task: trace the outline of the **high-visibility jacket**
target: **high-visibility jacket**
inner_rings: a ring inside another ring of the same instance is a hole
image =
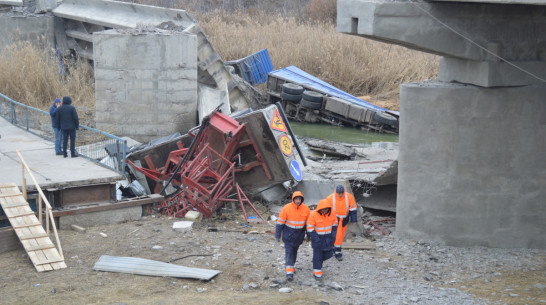
[[[296,246],[299,246],[303,241],[305,237],[305,229],[307,218],[309,217],[310,211],[309,207],[303,203],[304,197],[300,191],[293,192],[292,201],[284,206],[281,211],[277,220],[276,231],[276,239],[280,238],[282,233],[283,242]],[[298,196],[302,198],[302,202],[299,206],[294,203],[294,198]]]
[[[329,195],[326,199],[332,206],[335,213],[342,223],[339,225],[346,226],[348,222],[350,217],[351,222],[357,222],[357,207],[356,202],[353,195],[345,191],[340,197],[334,190],[334,193]]]
[[[312,243],[312,249],[331,250],[335,242],[338,225],[338,220],[332,210],[327,214],[323,214],[319,213],[320,210],[332,206],[324,199],[319,201],[317,209],[312,212],[311,213],[307,221],[307,232],[311,239]]]

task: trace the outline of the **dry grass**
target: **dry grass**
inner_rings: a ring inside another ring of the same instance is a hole
[[[254,16],[240,12],[228,13],[220,11],[198,15],[197,19],[224,60],[234,60],[267,48],[275,69],[293,65],[353,95],[384,94],[399,90],[400,83],[435,78],[437,74],[438,57],[433,55],[407,49],[399,46],[386,44],[358,37],[337,33],[334,25],[327,22],[299,22],[294,18],[287,18],[260,13]]]
[[[0,83],[1,93],[18,102],[48,111],[55,97],[72,96],[74,106],[84,106],[89,112],[94,114],[94,81],[92,69],[87,63],[78,61],[74,62],[64,61],[64,67],[67,72],[65,76],[61,76],[59,62],[56,57],[54,50],[40,47],[27,41],[16,42],[0,51]]]
[[[309,16],[303,21],[301,17],[287,17],[283,10],[277,13],[268,13],[264,10],[251,9],[234,11],[217,10],[195,13],[196,18],[214,46],[224,60],[235,60],[267,48],[275,69],[293,65],[355,96],[371,95],[375,99],[386,99],[397,103],[400,83],[436,78],[439,57],[428,54],[345,34],[337,33],[335,25],[326,17],[335,0],[311,0],[307,6],[300,8],[303,16]],[[27,42],[18,42],[0,51],[0,86],[2,93],[17,101],[42,109],[47,110],[54,98],[69,95],[73,98],[75,106],[85,107],[86,111],[82,115],[94,116],[94,81],[92,72],[88,63],[77,61],[70,64],[64,63],[68,73],[64,77],[60,75],[58,62],[52,49],[41,49]],[[180,5],[177,1],[140,0],[141,3],[175,7]]]

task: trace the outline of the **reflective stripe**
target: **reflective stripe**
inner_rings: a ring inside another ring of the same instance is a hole
[[[348,215],[342,216],[338,215],[336,211],[336,193],[334,190],[333,199],[333,207],[334,211],[339,218],[344,218]],[[349,210],[348,199],[347,192],[345,192],[346,205],[346,209],[347,211]]]
[[[285,223],[286,226],[294,229],[303,229],[305,226],[306,225],[294,226],[287,223],[286,225]]]
[[[326,231],[328,232],[317,232],[318,235],[324,235],[331,234],[331,231]]]
[[[320,277],[321,277],[323,273],[321,269],[313,269],[313,272],[315,276]]]
[[[291,223],[295,225],[305,224],[306,223],[306,219],[305,221],[299,221],[287,220],[288,223]]]
[[[317,232],[318,231],[322,231],[331,230],[332,228],[332,226],[328,226],[324,227],[316,227]]]
[[[280,218],[279,219],[278,217],[277,222],[282,225],[283,224],[285,224],[285,220]]]
[[[287,226],[291,228],[298,229],[304,228],[306,223],[306,221],[295,221],[287,220],[286,225]]]
[[[286,266],[286,273],[289,274],[293,274],[295,270],[294,267],[295,266]]]

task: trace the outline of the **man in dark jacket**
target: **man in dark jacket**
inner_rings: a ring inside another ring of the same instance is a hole
[[[79,129],[79,120],[77,112],[74,106],[72,106],[72,99],[68,96],[64,96],[62,102],[62,106],[57,109],[56,114],[56,120],[57,124],[62,131],[63,149],[63,154],[66,159],[67,155],[68,138],[70,137],[70,142],[71,158],[78,157],[75,148],[75,144],[76,130]]]
[[[61,145],[62,135],[61,129],[59,127],[57,123],[56,116],[56,111],[61,105],[61,99],[57,98],[56,98],[49,110],[50,116],[51,116],[52,126],[54,133],[54,137],[55,149],[56,155],[61,155],[62,153]]]
[[[306,231],[306,222],[310,212],[309,207],[303,203],[304,197],[300,191],[295,191],[292,196],[292,201],[284,206],[281,211],[277,220],[275,239],[280,242],[281,234],[285,247],[285,263],[287,280],[292,281],[294,276],[296,257],[297,259],[297,252],[305,237]]]

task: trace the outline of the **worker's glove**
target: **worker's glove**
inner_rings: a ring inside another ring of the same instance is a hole
[[[277,242],[280,242],[282,240],[279,238],[275,238]]]
[[[308,242],[310,241],[310,237],[308,234],[305,239],[307,243]]]
[[[343,217],[342,225],[343,227],[347,226],[347,225],[349,222],[349,217],[345,217],[344,219]]]

